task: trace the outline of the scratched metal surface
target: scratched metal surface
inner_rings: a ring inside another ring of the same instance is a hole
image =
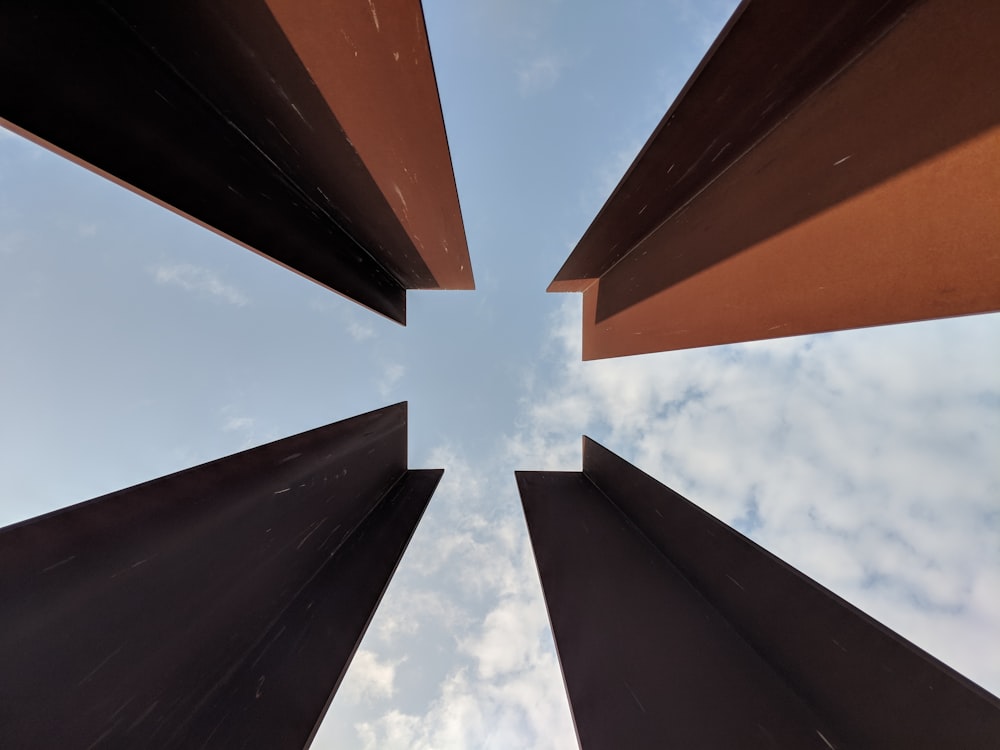
[[[406,404],[397,404],[121,491],[0,530],[0,746],[23,748],[152,748],[241,747],[302,748],[308,743],[347,667],[397,563],[439,479],[440,470],[406,471]]]
[[[416,0],[390,0],[339,2],[324,0],[267,0],[268,6],[384,196],[433,277],[432,283],[412,281],[408,288],[474,289],[474,282],[457,191],[420,2]],[[408,273],[404,258],[400,258],[401,273]]]
[[[899,2],[805,5],[779,0],[745,2],[550,285],[550,291],[584,291],[584,359],[594,359],[986,312],[1000,309],[995,279],[1000,270],[996,256],[986,251],[1000,240],[1000,220],[995,205],[1000,179],[1000,100],[994,94],[1000,59],[993,32],[1000,22],[1000,6],[988,0]]]
[[[806,5],[787,0],[743,0],[640,153],[557,274],[553,283],[596,279],[608,271],[641,240],[735,162],[807,98],[874,41],[918,0],[893,0],[874,6],[864,0]],[[692,267],[676,270],[679,278],[697,271],[698,259],[688,259]]]
[[[264,0],[210,3],[194,0],[163,4],[119,0],[112,2],[5,3],[0,11],[0,63],[19,74],[0,81],[0,117],[26,136],[394,320],[404,323],[406,288],[472,288],[472,273],[419,3],[405,0],[407,24],[395,24],[394,42],[408,51],[405,62],[387,70],[368,66],[364,79],[352,71],[352,86],[320,88],[304,61],[295,51],[305,25],[292,19],[280,25]],[[328,58],[367,29],[350,24],[373,25],[364,1],[364,15],[341,13],[328,28],[314,19],[310,28],[325,40]],[[372,139],[395,145],[386,149],[395,172],[419,174],[424,183],[393,189],[371,146],[361,154],[340,120]],[[393,102],[394,92],[408,87],[415,95],[397,100],[397,110],[365,108],[356,97],[357,89]],[[402,142],[392,136],[402,129],[420,133]],[[434,201],[413,198],[417,189],[434,193]],[[282,12],[291,15],[297,4],[283,3]],[[379,51],[371,42],[364,60]],[[404,209],[394,205],[411,196]]]
[[[991,748],[1000,734],[1000,701],[595,442],[585,438],[583,472],[519,472],[518,484],[582,748],[645,747],[838,747]]]

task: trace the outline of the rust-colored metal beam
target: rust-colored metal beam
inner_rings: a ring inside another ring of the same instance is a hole
[[[599,748],[856,748],[936,747],[993,748],[1000,733],[1000,701],[934,658],[603,447],[585,437],[582,472],[517,472],[517,480],[580,744],[584,750]]]
[[[433,277],[437,288],[473,290],[474,282],[420,0],[379,0],[352,2],[329,2],[325,0],[267,0],[269,7],[290,42]]]
[[[441,476],[441,470],[407,470],[406,404],[397,404],[171,475],[0,530],[0,746],[7,748],[305,748],[309,743],[348,666],[394,570]]]
[[[395,320],[405,323],[405,289],[472,289],[474,284],[427,38],[419,0],[357,0],[332,4],[311,0],[186,0],[155,4],[130,0],[38,3],[16,0],[0,8],[0,62],[19,73],[0,82],[0,117],[7,126],[109,178]]]
[[[787,0],[750,0],[740,8],[550,286],[550,291],[584,291],[584,359],[593,359],[1000,310],[1000,101],[994,85],[1000,77],[1000,53],[993,30],[1000,27],[1000,6],[988,0],[901,0],[878,5],[858,1],[807,7]]]

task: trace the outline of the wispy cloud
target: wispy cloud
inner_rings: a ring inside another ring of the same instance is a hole
[[[404,659],[393,661],[381,659],[377,654],[370,650],[362,648],[357,651],[351,663],[350,675],[345,680],[340,694],[355,702],[392,698],[395,693],[396,668]]]
[[[449,632],[459,632],[468,625],[469,615],[458,603],[442,592],[415,586],[413,587],[394,587],[392,597],[380,606],[378,618],[373,622],[373,632],[382,648],[392,648],[402,643],[413,643],[419,632],[423,623],[433,619]],[[412,572],[416,572],[412,554],[407,563]],[[420,577],[427,578],[427,574],[419,573]]]
[[[353,316],[347,321],[347,329],[350,336],[355,340],[360,342],[374,337],[375,331],[371,325],[357,321]]]
[[[160,266],[153,269],[154,280],[160,284],[177,286],[185,290],[211,297],[223,302],[237,306],[245,306],[250,302],[245,294],[235,287],[221,280],[215,272],[205,268],[185,263]]]
[[[233,434],[239,441],[239,449],[246,449],[265,441],[269,438],[262,439],[258,434],[257,420],[252,417],[241,414],[237,408],[232,405],[228,405],[219,410],[224,421],[221,428],[223,432]]]
[[[375,327],[368,321],[360,320],[352,308],[354,303],[348,303],[326,290],[322,290],[310,297],[308,303],[308,307],[317,313],[334,315],[339,318],[344,328],[355,341],[361,342],[376,337]]]
[[[517,72],[517,82],[519,94],[526,96],[540,93],[552,89],[558,82],[565,66],[563,62],[556,56],[552,54],[547,54],[535,58],[519,68]]]
[[[401,364],[395,363],[387,366],[378,384],[379,391],[383,398],[388,398],[390,394],[394,391],[396,386],[405,374],[406,368]]]
[[[254,426],[254,419],[249,417],[229,417],[223,427],[223,431],[236,431],[251,430]]]

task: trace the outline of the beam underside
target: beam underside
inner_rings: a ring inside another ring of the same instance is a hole
[[[0,12],[0,61],[19,73],[0,82],[0,117],[22,134],[127,187],[394,320],[404,323],[406,288],[472,287],[472,274],[419,4],[403,1],[410,11],[393,40],[407,45],[408,60],[392,69],[362,67],[335,90],[319,88],[292,45],[305,35],[301,25],[286,20],[290,38],[263,0],[211,3],[187,0],[165,6],[117,0],[104,3],[9,3]],[[390,168],[375,162],[371,146],[361,155],[337,117],[388,143],[399,130],[418,132],[391,148],[391,168],[403,174],[419,172],[421,191],[436,190],[436,201],[407,206],[404,199],[418,187],[401,183],[390,191]],[[393,119],[356,96],[359,87],[378,99],[378,92],[404,87],[410,78],[414,92]],[[343,13],[338,28],[310,29],[338,43],[325,48],[343,54],[344,39],[359,38],[372,18]],[[433,262],[441,279],[435,279],[420,250]],[[368,60],[378,52],[373,43],[362,50]],[[296,3],[280,3],[286,15],[295,11]],[[309,63],[323,61],[314,52]]]
[[[864,54],[828,71],[831,81],[815,79],[763,139],[744,142],[757,131],[749,127],[734,133],[723,127],[692,135],[699,114],[730,114],[736,124],[755,100],[766,104],[776,82],[756,62],[754,85],[738,88],[751,40],[766,51],[772,41],[787,41],[782,23],[767,25],[751,13],[781,10],[777,2],[750,4],[703,66],[702,75],[679,100],[552,285],[551,291],[584,290],[584,359],[593,359],[996,311],[1000,308],[1000,211],[1000,98],[994,96],[1000,58],[991,30],[1000,24],[1000,6],[983,0],[924,0],[887,25]],[[686,156],[673,152],[696,135],[704,141]],[[566,277],[575,265],[578,281]],[[646,228],[636,235],[636,221]]]
[[[797,747],[827,750],[816,730],[833,739],[833,733],[699,595],[628,523],[582,474],[531,473],[519,473],[519,485],[557,649],[582,750],[609,748],[644,748]]]
[[[784,0],[743,0],[626,173],[554,279],[552,291],[579,290],[608,271],[666,219],[682,207],[799,106],[810,95],[889,29],[916,0],[889,0],[875,8],[862,0],[810,6]],[[690,267],[675,269],[679,275],[707,265],[702,258],[689,258]]]
[[[586,440],[583,473],[520,472],[518,480],[564,676],[583,747],[655,746],[669,737],[679,747],[756,746],[810,746],[818,731],[836,747],[990,747],[1000,732],[1000,701],[604,448]],[[789,727],[760,721],[756,702],[774,678],[788,690],[788,694],[773,693],[766,701],[786,719],[803,716],[801,738],[780,741]],[[747,679],[739,673],[734,660],[716,660],[732,639],[749,648],[758,661],[759,673]],[[684,631],[687,622],[700,617],[705,630]],[[709,630],[717,616],[727,627]]]
[[[69,747],[245,747],[303,748],[308,743],[344,673],[442,472],[406,470],[406,410],[398,404],[9,527],[0,533],[0,711],[0,738],[4,746],[30,748]]]

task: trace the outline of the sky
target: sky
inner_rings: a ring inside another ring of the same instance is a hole
[[[0,130],[0,526],[401,400],[410,401],[410,467],[447,470],[313,744],[314,748],[572,748],[575,737],[513,477],[514,469],[580,470],[580,436],[586,433],[991,691],[1000,691],[1000,444],[1000,314],[582,363],[580,359],[580,298],[543,292],[735,7],[735,2],[679,0],[571,4],[563,0],[426,0],[424,9],[477,286],[475,292],[409,292],[407,328],[402,328],[42,149]]]

